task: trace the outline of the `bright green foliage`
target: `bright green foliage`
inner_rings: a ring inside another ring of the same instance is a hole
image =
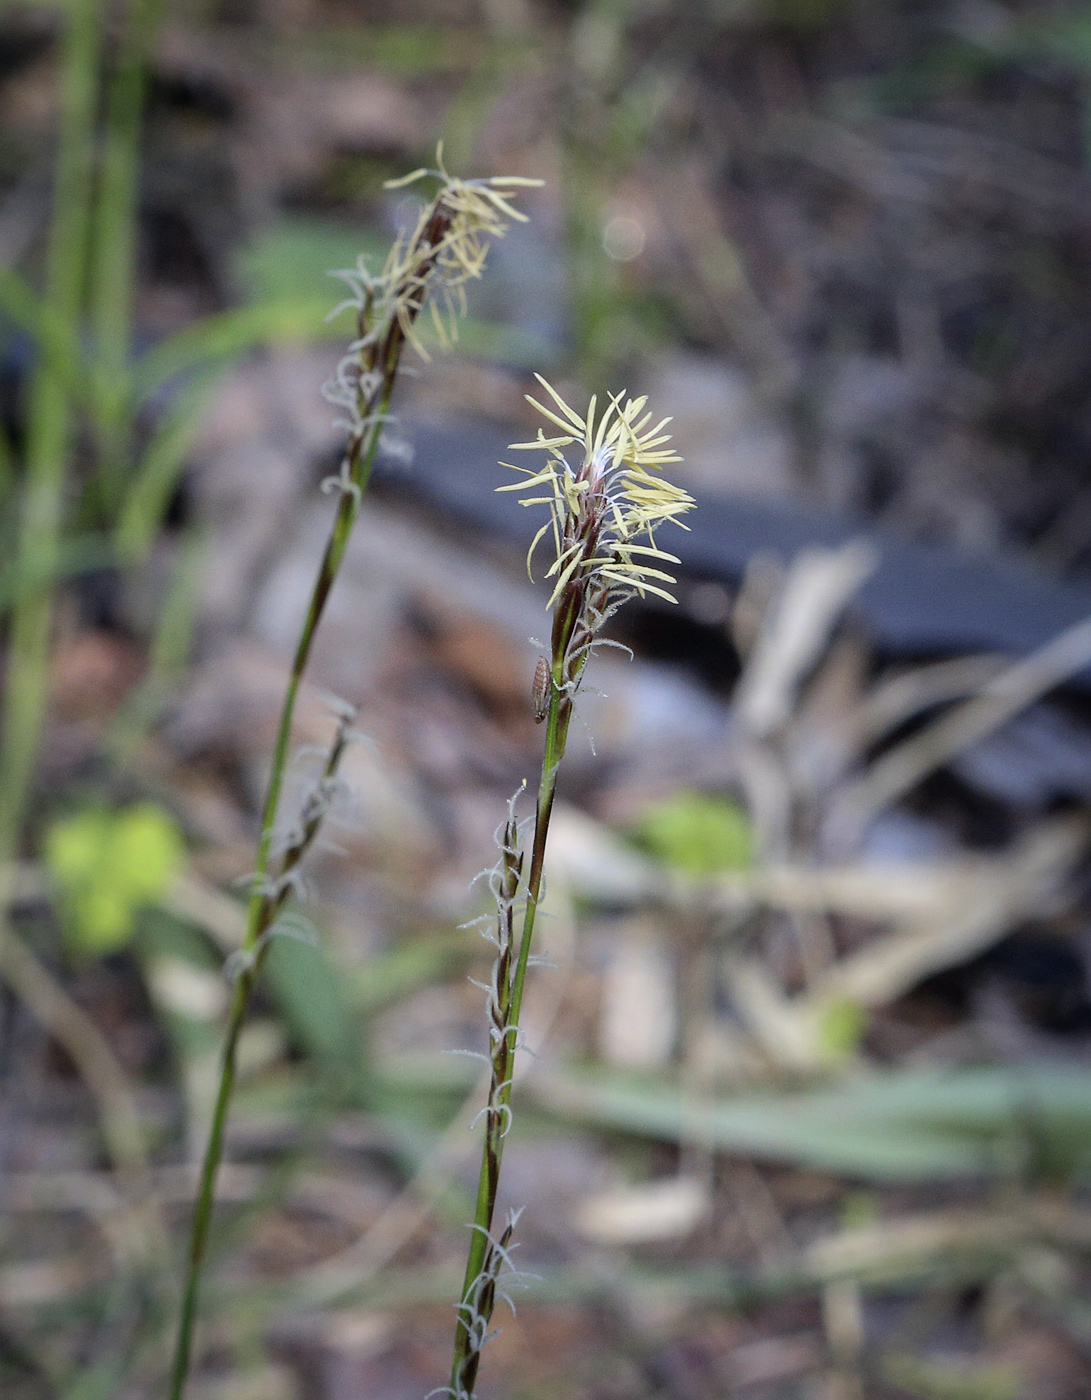
[[[633,833],[641,844],[666,863],[696,876],[707,876],[748,867],[753,857],[753,833],[748,817],[739,805],[730,798],[691,791],[683,791],[648,808],[636,826]]]
[[[62,895],[65,939],[71,951],[86,956],[99,956],[123,948],[132,936],[137,910],[163,893],[182,864],[185,851],[181,835],[169,813],[149,802],[115,812],[93,808],[55,822],[47,831],[44,844],[45,862]]]
[[[851,1055],[858,1047],[867,1025],[867,1017],[864,1008],[857,1002],[849,998],[840,998],[828,1004],[821,1017],[818,1028],[818,1044],[829,1060],[839,1061]]]

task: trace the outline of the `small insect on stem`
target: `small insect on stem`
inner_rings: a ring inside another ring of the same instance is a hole
[[[545,657],[539,657],[534,677],[532,694],[535,723],[541,723],[546,719],[549,709],[551,673],[549,662]]]

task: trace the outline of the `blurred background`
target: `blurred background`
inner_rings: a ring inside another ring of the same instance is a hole
[[[228,983],[286,671],[328,525],[342,435],[321,392],[353,330],[328,272],[373,259],[417,216],[418,193],[382,184],[434,159],[438,140],[452,174],[541,177],[473,295],[459,345],[406,378],[301,703],[289,810],[347,700],[367,737],[345,761],[346,792],[298,898],[298,938],[277,938],[242,1051],[191,1395],[207,1400],[413,1400],[445,1380],[481,1141],[467,1129],[481,1101],[479,1052],[490,951],[473,926],[507,798],[541,761],[529,696],[549,592],[527,578],[524,552],[539,522],[504,494],[506,447],[538,426],[523,397],[541,371],[578,407],[591,392],[644,392],[672,424],[696,512],[660,543],[680,555],[678,606],[634,600],[590,670],[555,815],[541,968],[535,970],[501,1197],[520,1207],[519,1264],[536,1276],[484,1357],[481,1396],[560,1400],[1072,1400],[1091,1395],[1091,907],[1091,9],[1067,0],[72,0],[0,10],[0,603],[5,644],[0,739],[0,1391],[14,1400],[135,1400],[162,1395],[190,1203],[215,1089]]]

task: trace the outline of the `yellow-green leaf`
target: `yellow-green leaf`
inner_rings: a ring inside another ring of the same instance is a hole
[[[867,1026],[867,1017],[864,1008],[857,1002],[849,998],[838,998],[827,1005],[821,1015],[818,1028],[818,1039],[820,1047],[831,1060],[840,1060],[848,1057],[857,1049]]]
[[[140,901],[145,902],[162,894],[181,866],[184,855],[182,840],[175,821],[161,808],[147,802],[131,808],[118,815],[113,829],[110,855],[111,874],[121,888]]]
[[[681,792],[648,808],[634,828],[634,835],[641,844],[664,862],[694,875],[709,876],[746,867],[752,861],[753,839],[750,821],[740,805],[728,797],[710,795],[690,790]]]
[[[185,851],[181,835],[170,814],[152,803],[142,803],[117,813],[93,808],[56,821],[45,833],[44,861],[59,891],[65,941],[70,950],[84,956],[98,956],[123,948],[132,936],[138,908],[162,894],[182,865]]]

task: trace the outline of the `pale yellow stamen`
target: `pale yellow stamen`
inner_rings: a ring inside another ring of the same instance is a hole
[[[512,444],[513,451],[541,450],[547,454],[547,466],[539,471],[514,466],[526,479],[498,489],[522,491],[549,484],[552,494],[528,496],[522,505],[548,505],[552,519],[536,533],[528,558],[528,570],[535,550],[552,525],[555,557],[545,576],[556,581],[550,605],[579,570],[612,586],[650,592],[674,602],[670,594],[652,580],[673,583],[673,577],[646,561],[677,563],[676,557],[659,548],[653,535],[663,521],[682,524],[678,517],[694,506],[688,493],[652,472],[680,460],[664,430],[671,418],[655,419],[646,409],[646,396],[624,400],[622,395],[611,396],[599,417],[597,397],[592,397],[582,418],[541,375],[537,376],[551,403],[526,396],[533,407],[563,434],[547,438],[540,429],[535,441]],[[582,544],[561,543],[581,536],[581,523],[592,510],[600,512],[599,549],[594,559],[585,559]],[[583,454],[579,477],[562,450],[579,443]]]

